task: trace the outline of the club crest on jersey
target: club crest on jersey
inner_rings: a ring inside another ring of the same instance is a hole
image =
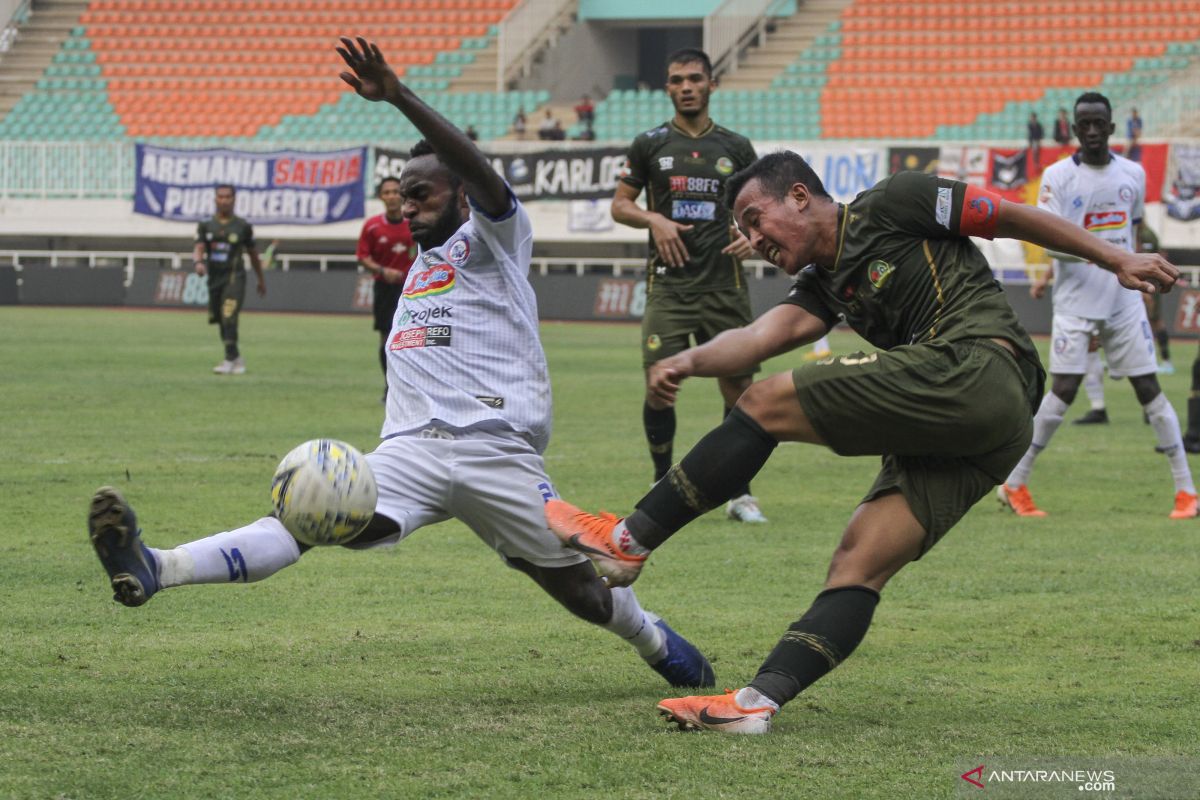
[[[238,242],[239,240],[238,234],[234,233],[230,233],[228,236],[229,243],[234,244]]]
[[[734,166],[732,161],[728,157],[722,156],[715,163],[715,168],[721,175],[730,175],[734,170]]]
[[[467,239],[463,238],[454,241],[449,247],[447,251],[448,260],[459,267],[466,262],[470,254],[470,247]]]
[[[877,260],[870,263],[868,269],[868,278],[873,286],[878,290],[883,288],[890,278],[896,267],[885,261]]]
[[[455,286],[456,274],[454,267],[448,264],[439,264],[426,270],[411,274],[402,295],[406,299],[417,299],[444,294],[452,290]]]
[[[1126,212],[1119,210],[1085,213],[1084,222],[1084,228],[1092,232],[1101,231],[1119,230],[1125,227],[1127,219]]]
[[[656,351],[660,349],[662,345],[661,338],[656,334],[652,334],[647,338],[646,345],[647,350],[652,351]]]
[[[1128,186],[1121,186],[1118,192],[1118,196],[1123,202],[1128,203],[1133,200],[1134,192],[1132,188]]]

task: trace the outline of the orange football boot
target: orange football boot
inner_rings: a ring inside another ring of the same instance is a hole
[[[612,586],[628,586],[636,580],[646,559],[645,555],[631,555],[620,550],[613,542],[612,533],[620,519],[614,515],[603,512],[598,516],[590,514],[562,500],[552,499],[545,506],[546,519],[550,529],[564,545],[585,555],[593,562],[597,571]]]
[[[997,490],[997,495],[1002,505],[1010,509],[1017,515],[1023,517],[1044,517],[1048,515],[1036,506],[1025,484],[1013,489],[1002,483]]]
[[[1174,502],[1174,509],[1169,516],[1172,519],[1190,519],[1198,516],[1198,496],[1182,490],[1176,494]]]
[[[775,710],[769,706],[753,708],[743,708],[736,703],[735,694],[731,689],[721,696],[692,696],[668,699],[659,702],[657,708],[662,716],[677,724],[680,730],[711,730],[728,733],[745,734],[763,734],[769,732]]]

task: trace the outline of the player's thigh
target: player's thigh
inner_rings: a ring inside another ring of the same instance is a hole
[[[652,293],[647,299],[642,322],[642,350],[643,366],[647,367],[662,359],[675,355],[689,348],[700,326],[700,309],[694,302],[673,293],[661,292]]]
[[[697,344],[703,344],[725,331],[746,326],[753,320],[749,292],[744,288],[717,292],[709,292],[698,295],[695,301],[700,310],[700,315],[695,336]],[[743,375],[731,376],[736,378],[747,377],[759,371],[760,367],[756,366]]]
[[[1063,374],[1084,375],[1087,371],[1087,363],[1090,343],[1099,330],[1097,321],[1071,315],[1054,313],[1052,322],[1050,357],[1050,372],[1056,375]]]
[[[210,279],[207,283],[208,293],[208,322],[214,324],[219,323],[221,319],[221,311],[223,299],[223,294],[226,282],[224,281],[214,281]]]
[[[981,499],[1005,478],[1027,450],[1032,437],[1032,419],[1026,415],[1025,424],[1011,431],[1009,439],[992,450],[972,457],[946,458],[888,455],[883,458],[883,464],[874,484],[863,500],[865,504],[875,501],[892,492],[899,491],[924,532],[918,552],[912,558],[919,558],[935,544]]]
[[[375,513],[397,522],[399,529],[394,534],[360,545],[351,542],[349,546],[356,549],[385,545],[394,545],[419,528],[449,519],[451,515],[447,509],[450,478],[447,466],[452,456],[451,441],[410,437],[396,437],[382,441],[377,449],[365,455],[376,481],[378,496]]]
[[[1111,319],[1105,321],[1100,328],[1100,337],[1106,356],[1109,374],[1114,378],[1152,374],[1158,370],[1153,332],[1143,305],[1130,303]]]
[[[521,438],[498,435],[489,435],[455,441],[455,460],[451,468],[452,489],[449,510],[504,559],[517,558],[542,568],[558,568],[580,563],[584,558],[574,551],[565,548],[549,530],[545,516],[545,503],[558,496],[546,473],[543,458]]]
[[[1024,376],[1010,353],[989,339],[974,339],[957,342],[934,342],[898,347],[888,351],[852,354],[808,364],[793,371],[792,378],[799,402],[812,427],[829,447],[841,455],[889,454],[928,457],[963,457],[984,454],[1007,442],[1015,431],[1028,423],[1036,392],[1034,376]]]

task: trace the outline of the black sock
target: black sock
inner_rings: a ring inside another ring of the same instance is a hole
[[[1155,331],[1155,335],[1161,356],[1163,361],[1170,361],[1170,352],[1169,335],[1165,330]]]
[[[1191,387],[1190,387],[1192,394],[1200,396],[1200,356],[1193,360],[1192,369],[1192,376]]]
[[[225,342],[225,356],[226,360],[233,361],[239,357],[239,350],[236,342]]]
[[[673,441],[676,430],[676,416],[674,408],[654,409],[646,402],[643,409],[644,428],[654,466],[654,481],[658,481],[665,475],[672,465],[673,451]]]
[[[669,470],[664,480],[657,483],[637,505],[637,509],[626,520],[626,526],[638,543],[649,549],[655,548],[690,521],[733,497],[734,490],[747,484],[766,462],[778,442],[750,417],[739,409],[734,409],[721,425],[702,438],[680,463]]]
[[[747,495],[752,494],[749,482],[746,482],[744,485],[734,490],[730,498],[735,498]],[[725,406],[724,408],[723,417],[727,418],[733,409],[731,407]]]
[[[866,634],[880,597],[878,592],[866,586],[846,586],[822,591],[807,612],[791,626],[764,662],[750,686],[780,705],[784,704],[839,664],[853,652]]]
[[[1184,437],[1192,441],[1200,440],[1200,397],[1189,397],[1187,403],[1187,413],[1186,428]]]
[[[387,368],[385,343],[381,340],[378,351],[379,363],[386,380]]]

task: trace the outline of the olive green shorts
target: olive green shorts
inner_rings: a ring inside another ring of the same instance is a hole
[[[753,320],[748,290],[743,287],[715,292],[675,292],[656,289],[648,296],[642,323],[643,366],[647,367],[660,360],[677,354],[693,346],[705,343],[724,331],[745,326]],[[757,367],[748,374],[759,371]]]
[[[244,302],[246,282],[244,274],[230,273],[228,277],[219,275],[215,281],[210,277],[208,284],[209,291],[208,306],[208,320],[210,324],[219,324],[228,329],[236,332],[239,314]]]
[[[899,347],[887,351],[830,358],[793,370],[793,380],[801,406],[818,433],[840,455],[882,455],[882,469],[863,502],[898,489],[927,533],[921,554],[927,551],[977,502],[1006,477],[1027,450],[1033,433],[1031,409],[1039,399],[1039,376],[1032,364],[1022,367],[1008,351],[989,339],[972,339],[955,342],[940,341]]]

